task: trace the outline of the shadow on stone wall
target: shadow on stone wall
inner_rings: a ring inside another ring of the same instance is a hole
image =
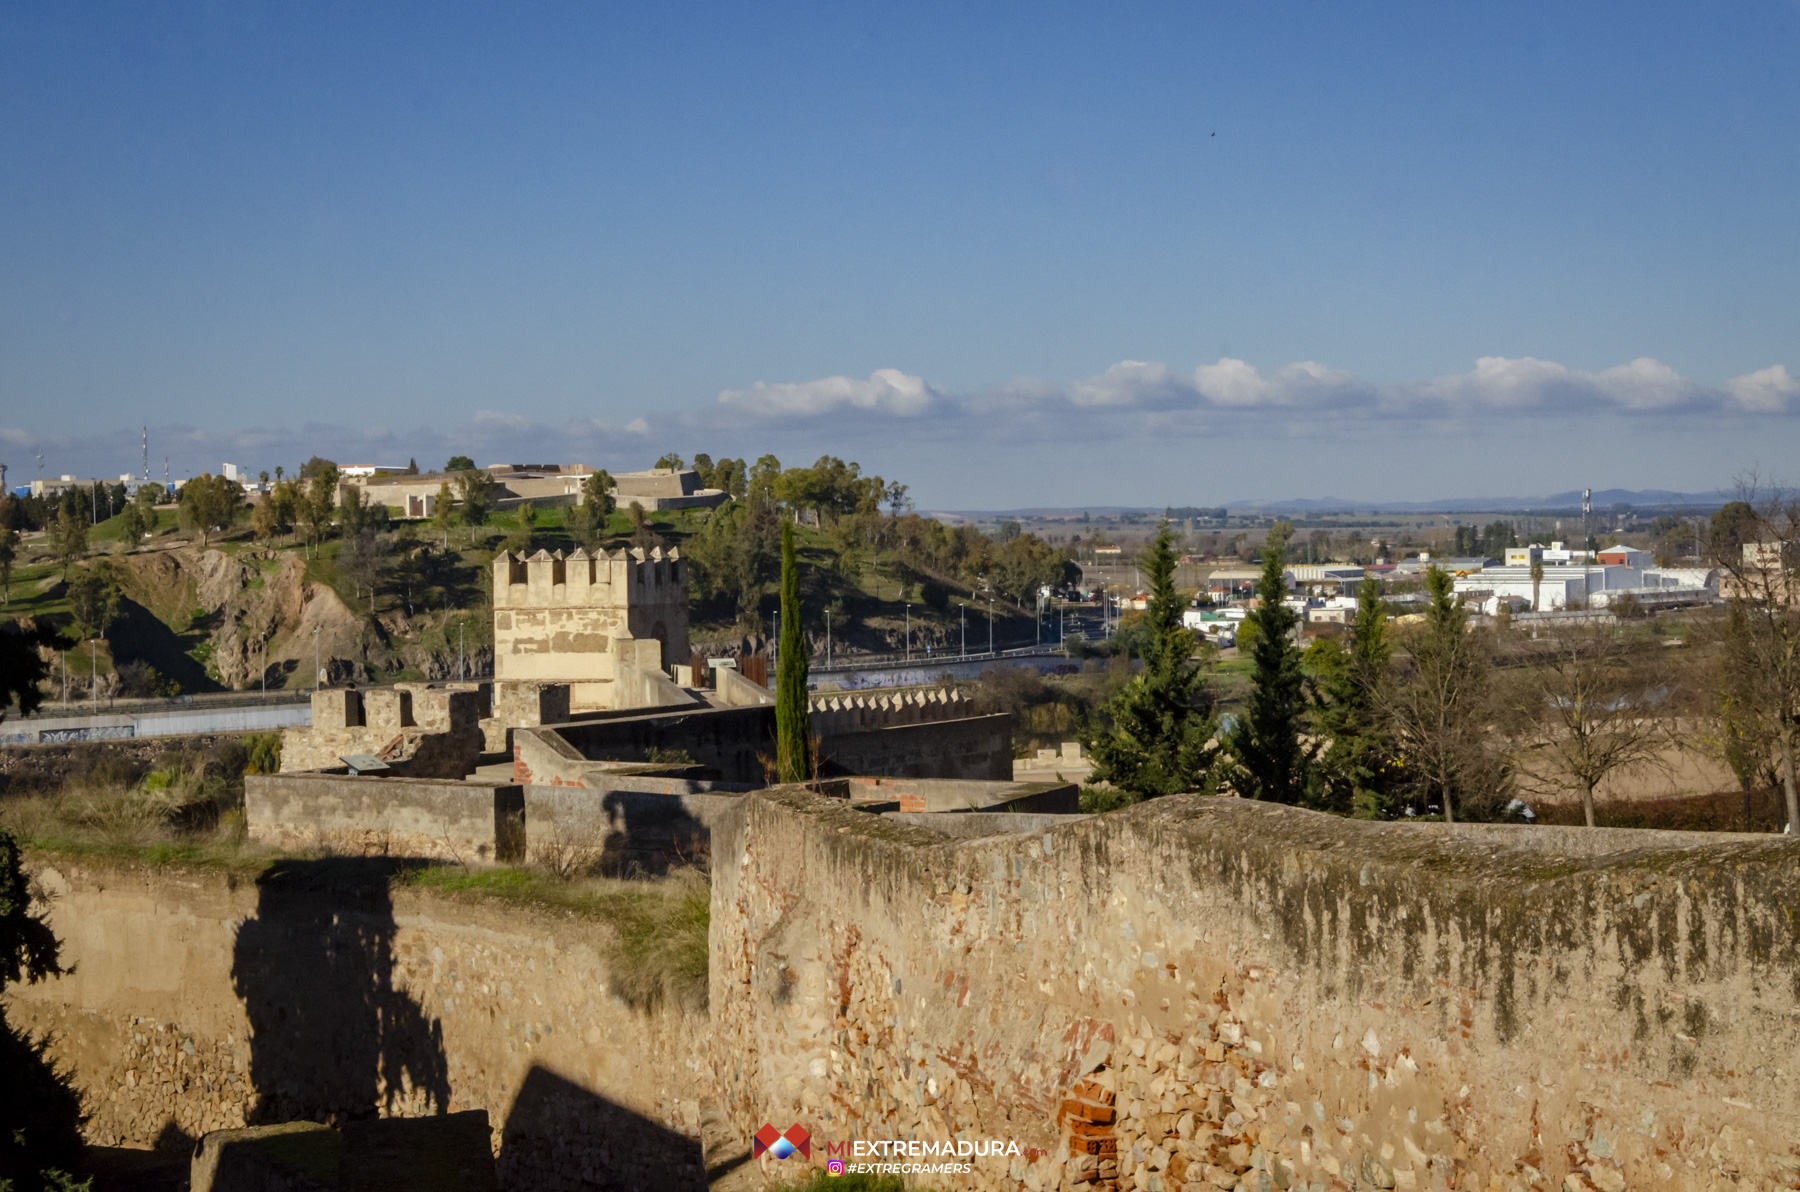
[[[710,832],[707,826],[687,811],[678,798],[616,791],[603,796],[602,805],[610,829],[598,864],[599,871],[607,876],[629,878],[666,875],[671,868],[705,864],[710,846]]]
[[[614,1103],[543,1067],[533,1066],[522,1083],[506,1116],[497,1168],[500,1186],[509,1189],[552,1188],[653,1189],[702,1192],[707,1186],[700,1143]]]
[[[33,1187],[40,1171],[46,1168],[73,1169],[82,1146],[80,1128],[84,1119],[81,1097],[70,1081],[70,1075],[47,1056],[47,1041],[16,1028],[7,1021],[5,1008],[0,1006],[0,1132],[0,1187]]]
[[[451,1093],[441,1026],[392,983],[395,924],[389,884],[396,874],[417,863],[387,858],[339,858],[277,861],[259,879],[258,913],[238,931],[232,977],[252,1027],[250,1077],[257,1097],[248,1122],[260,1125],[302,1119],[338,1124],[383,1114],[447,1113]]]

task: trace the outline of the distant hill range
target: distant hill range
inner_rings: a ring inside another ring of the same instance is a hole
[[[1533,513],[1580,512],[1582,502],[1581,491],[1576,490],[1539,497],[1500,497],[1460,498],[1413,502],[1367,502],[1333,497],[1230,502],[1222,507],[1234,513],[1396,513],[1419,514],[1460,513]],[[1598,513],[1622,504],[1641,510],[1714,510],[1734,497],[1724,492],[1687,493],[1664,490],[1603,489],[1592,492],[1592,506]],[[1037,507],[1004,510],[956,511],[931,516],[971,519],[997,517],[1062,517],[1082,515],[1117,516],[1127,513],[1160,514],[1164,506],[1115,506]]]

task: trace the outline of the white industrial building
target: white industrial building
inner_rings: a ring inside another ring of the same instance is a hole
[[[1617,546],[1596,552],[1566,550],[1561,542],[1547,548],[1533,547],[1508,549],[1506,564],[1457,578],[1453,590],[1488,612],[1497,611],[1499,604],[1529,603],[1533,611],[1554,611],[1569,608],[1603,608],[1627,594],[1644,606],[1666,606],[1709,602],[1718,595],[1718,572],[1692,568],[1655,568],[1648,552]],[[1533,563],[1541,563],[1540,578],[1533,580]]]

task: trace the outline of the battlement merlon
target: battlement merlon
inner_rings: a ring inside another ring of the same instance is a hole
[[[493,603],[495,608],[627,608],[633,605],[678,603],[685,608],[688,598],[689,568],[677,548],[637,548],[590,554],[579,548],[571,553],[540,551],[530,556],[503,551],[493,559]]]

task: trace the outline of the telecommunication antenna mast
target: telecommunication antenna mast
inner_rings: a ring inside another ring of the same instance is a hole
[[[140,474],[140,481],[144,483],[148,483],[148,469],[147,426],[143,427],[142,454],[142,470]]]
[[[1582,494],[1582,520],[1583,538],[1582,549],[1587,549],[1587,541],[1592,535],[1591,525],[1592,503],[1592,488],[1584,488]]]

